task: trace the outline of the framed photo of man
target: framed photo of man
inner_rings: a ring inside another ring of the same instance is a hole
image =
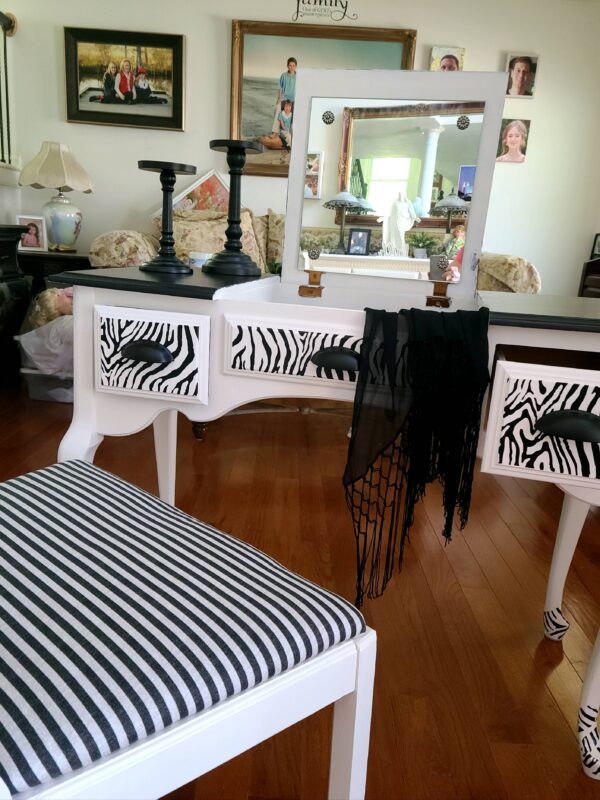
[[[437,45],[432,47],[430,63],[430,71],[459,71],[463,70],[465,49],[461,47],[453,46],[441,46]]]
[[[507,91],[506,96],[512,98],[529,99],[533,98],[535,89],[539,57],[538,55],[522,53],[509,53],[507,55],[505,68],[508,73]]]

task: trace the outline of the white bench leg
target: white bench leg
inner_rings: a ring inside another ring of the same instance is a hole
[[[60,443],[58,453],[58,462],[77,459],[93,463],[96,451],[104,437],[96,432],[87,420],[82,421],[74,418],[69,428]]]
[[[586,775],[600,781],[600,736],[597,725],[600,703],[600,632],[597,637],[582,689],[580,704],[578,732],[583,769]]]
[[[155,419],[153,423],[155,451],[158,477],[159,495],[162,500],[172,505],[175,503],[177,434],[177,410],[167,410],[160,413]]]
[[[328,799],[333,800],[362,800],[365,793],[374,678],[376,651],[376,635],[372,630],[369,635],[356,642],[358,656],[355,692],[343,697],[334,704],[333,731],[331,754]]]
[[[561,640],[569,628],[569,624],[561,612],[563,594],[566,578],[589,508],[591,504],[566,493],[564,499],[551,566],[544,608],[544,630],[546,637],[556,641]]]

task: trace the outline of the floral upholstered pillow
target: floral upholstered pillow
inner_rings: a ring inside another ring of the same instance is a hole
[[[268,208],[269,227],[268,228],[267,255],[267,261],[271,263],[281,264],[283,259],[284,231],[285,219],[285,215],[277,213]]]
[[[266,266],[267,260],[268,228],[269,220],[268,213],[264,215],[258,216],[252,215],[252,221],[258,248],[261,254],[262,259]]]
[[[154,236],[131,230],[116,230],[99,235],[91,242],[89,255],[90,263],[93,267],[120,267],[139,266],[150,260],[157,254],[159,243]]]
[[[173,231],[177,256],[183,259],[187,259],[190,252],[215,253],[223,249],[226,239],[225,231],[227,227],[227,214],[223,212],[198,210],[175,210],[173,214]],[[244,208],[241,213],[242,243],[242,251],[248,255],[264,271],[265,264],[257,244],[252,222],[252,214],[250,210]]]

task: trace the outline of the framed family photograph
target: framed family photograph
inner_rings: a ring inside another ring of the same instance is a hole
[[[534,95],[539,56],[534,54],[512,53],[507,53],[505,69],[508,73],[508,79],[506,97],[527,98],[531,99]]]
[[[321,199],[323,167],[324,152],[310,152],[307,154],[306,165],[305,188],[304,196],[308,199]]]
[[[461,47],[453,46],[441,46],[437,45],[432,47],[430,62],[430,71],[459,71],[463,70],[465,49]]]
[[[67,121],[74,122],[178,130],[183,130],[184,121],[183,90],[184,37],[180,35],[74,28],[66,27],[64,31],[66,76]]]
[[[361,255],[367,255],[369,251],[369,244],[371,233],[370,229],[350,228],[348,238],[348,254]]]
[[[48,243],[46,226],[44,217],[28,215],[16,215],[16,221],[18,225],[27,226],[28,230],[22,234],[18,246],[18,250],[23,251],[48,251]]]
[[[416,37],[416,30],[334,26],[261,22],[232,20],[231,112],[230,127],[231,138],[258,141],[264,145],[264,153],[248,155],[244,172],[248,174],[286,177],[288,173],[290,150],[293,140],[295,87],[296,70],[300,68],[411,69],[413,65]]]
[[[590,260],[599,259],[600,257],[600,233],[596,233],[594,239],[591,253]]]

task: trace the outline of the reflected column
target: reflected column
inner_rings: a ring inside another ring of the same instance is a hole
[[[429,216],[432,199],[432,194],[436,160],[439,138],[444,129],[432,120],[434,127],[427,127],[423,126],[421,129],[425,137],[424,150],[419,181],[418,195],[421,199],[422,203],[422,212],[423,216]]]

